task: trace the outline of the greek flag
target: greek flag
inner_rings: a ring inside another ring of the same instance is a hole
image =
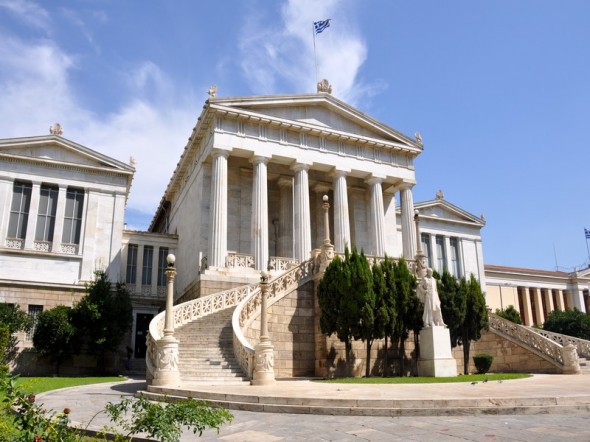
[[[328,19],[326,20],[314,22],[314,25],[315,33],[318,34],[325,30],[326,28],[330,26],[330,23],[329,23],[331,19]]]
[[[586,239],[589,239],[590,237],[590,230],[589,230],[585,228],[584,231],[585,231],[585,235]]]

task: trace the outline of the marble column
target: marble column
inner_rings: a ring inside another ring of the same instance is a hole
[[[544,322],[545,319],[542,299],[541,292],[539,288],[531,288],[534,298],[536,316],[535,320],[537,325],[541,326]]]
[[[524,320],[524,324],[529,326],[533,325],[535,320],[532,316],[532,310],[529,293],[528,288],[522,287],[521,295],[523,296],[523,302],[524,310],[523,314]]]
[[[211,197],[209,224],[209,250],[208,263],[209,267],[218,268],[226,267],[227,243],[228,198],[228,160],[229,152],[221,150],[213,150],[212,155]]]
[[[413,260],[417,252],[417,246],[415,241],[416,235],[414,220],[414,210],[413,197],[411,187],[404,187],[400,190],[401,210],[402,244],[403,248],[403,257],[407,260]]]
[[[556,290],[556,297],[557,303],[556,308],[562,311],[565,311],[564,296],[564,294],[562,290]]]
[[[303,164],[295,164],[292,169],[295,171],[294,194],[294,257],[301,262],[310,259],[311,245],[311,230],[310,215],[309,186],[308,175],[309,165]]]
[[[555,308],[553,301],[552,290],[553,289],[546,289],[545,294],[545,301],[547,306],[547,310],[548,314],[552,312]]]
[[[280,177],[278,182],[280,193],[279,229],[279,256],[293,258],[293,179],[290,177]]]
[[[382,179],[377,177],[372,177],[366,181],[370,187],[370,223],[372,232],[373,246],[372,252],[375,256],[380,257],[384,256],[385,241],[384,228],[384,209],[383,204]]]
[[[348,201],[348,191],[346,177],[346,172],[337,169],[334,173],[334,244],[336,252],[343,253],[346,247],[351,248],[351,242],[350,223]]]
[[[267,269],[269,256],[268,202],[267,181],[267,166],[268,158],[259,156],[255,156],[252,160],[253,166],[252,208],[251,239],[252,237],[252,252],[254,259],[255,269],[261,271]]]

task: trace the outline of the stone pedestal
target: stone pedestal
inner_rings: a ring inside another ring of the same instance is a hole
[[[452,357],[449,329],[443,326],[433,326],[421,330],[419,335],[420,345],[420,357],[418,360],[418,375],[425,377],[450,377],[457,376],[457,371],[456,360]]]
[[[158,386],[176,386],[180,384],[180,379],[178,367],[179,347],[179,341],[171,336],[165,336],[157,342],[157,353],[158,357],[157,364],[158,366],[153,379],[153,385]]]
[[[251,385],[267,385],[275,383],[274,368],[274,348],[271,342],[267,340],[263,340],[259,344],[255,346],[255,365]]]

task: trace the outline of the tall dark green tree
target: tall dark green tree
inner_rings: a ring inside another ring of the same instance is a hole
[[[105,359],[107,354],[111,354],[116,352],[125,334],[131,329],[132,321],[132,307],[129,293],[123,284],[117,283],[113,291],[112,285],[104,271],[96,271],[94,280],[86,286],[87,295],[76,304],[72,312],[72,321],[77,330],[77,342],[86,353],[97,355],[99,367],[105,369]]]
[[[377,298],[376,302],[378,306],[379,316],[376,320],[376,327],[383,330],[384,346],[385,350],[383,376],[387,376],[389,364],[388,357],[388,339],[393,335],[398,316],[396,301],[396,286],[394,270],[395,266],[394,260],[386,256],[379,266],[383,277],[383,282],[378,282],[378,278],[374,276],[374,285],[376,293]],[[377,295],[377,289],[382,295]],[[384,287],[380,286],[383,283]]]
[[[441,300],[441,310],[445,321],[450,331],[452,348],[458,345],[463,345],[464,373],[468,374],[470,347],[470,342],[481,339],[481,331],[488,328],[488,314],[484,296],[478,280],[471,274],[469,281],[462,277],[459,282],[452,276],[444,272],[439,285],[439,296]]]
[[[359,253],[354,248],[349,263],[350,266],[352,297],[354,305],[352,307],[353,312],[358,312],[358,316],[353,322],[353,338],[356,340],[362,340],[366,345],[366,367],[365,376],[370,377],[370,363],[371,359],[370,354],[373,342],[377,335],[375,328],[375,313],[376,303],[375,294],[373,288],[373,275],[367,259],[363,252]]]
[[[405,374],[405,344],[409,334],[409,322],[407,319],[412,307],[411,300],[412,295],[415,296],[416,282],[416,278],[410,271],[404,259],[402,257],[394,267],[394,272],[397,313],[397,320],[393,332],[392,340],[398,344],[398,353],[400,360],[400,375]]]
[[[62,363],[65,359],[73,353],[73,341],[76,331],[71,322],[71,308],[61,305],[42,312],[38,315],[33,338],[33,345],[40,355],[45,357],[55,364],[56,375],[59,375],[59,370]]]

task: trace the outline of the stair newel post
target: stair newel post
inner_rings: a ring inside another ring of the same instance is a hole
[[[262,270],[260,281],[261,313],[261,330],[260,341],[255,347],[255,365],[251,385],[269,385],[275,383],[274,368],[274,348],[268,335],[267,301],[269,286],[269,273]]]
[[[325,238],[321,247],[320,264],[320,272],[324,272],[331,261],[334,257],[334,246],[331,242],[330,236],[329,217],[329,211],[330,205],[328,201],[328,196],[324,194],[322,208],[324,212],[324,226]]]
[[[168,265],[165,272],[167,279],[167,291],[164,336],[157,343],[157,368],[152,385],[162,386],[166,385],[168,386],[177,385],[181,382],[178,368],[179,348],[179,341],[174,336],[174,315],[173,308],[174,286],[174,280],[176,275],[175,262],[175,256],[171,253],[167,257]]]

